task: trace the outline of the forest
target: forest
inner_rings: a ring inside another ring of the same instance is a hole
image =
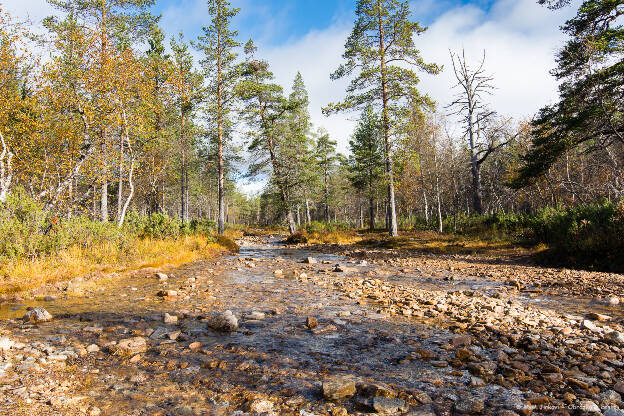
[[[566,253],[584,253],[578,264],[620,269],[624,212],[622,207],[624,148],[622,132],[622,54],[621,3],[587,0],[562,28],[569,40],[556,54],[553,75],[560,81],[560,102],[542,108],[532,119],[517,120],[500,113],[488,103],[497,82],[489,71],[486,50],[480,60],[470,62],[463,51],[450,51],[455,81],[453,102],[441,103],[418,88],[421,74],[438,74],[442,67],[421,57],[417,39],[427,29],[413,19],[408,2],[358,2],[353,30],[345,45],[343,62],[328,78],[350,80],[342,101],[325,105],[324,114],[348,112],[360,119],[345,154],[337,152],[337,139],[311,122],[306,82],[299,72],[290,86],[277,85],[269,63],[252,40],[241,40],[232,22],[240,10],[225,1],[208,1],[206,12],[210,19],[197,39],[186,39],[182,33],[168,40],[150,10],[153,0],[103,1],[49,0],[57,12],[37,28],[0,11],[1,44],[0,197],[2,204],[2,255],[4,259],[34,258],[81,243],[75,237],[93,234],[93,241],[114,239],[114,228],[145,236],[155,233],[190,234],[207,231],[221,236],[227,228],[285,226],[305,240],[306,230],[384,229],[393,237],[401,230],[431,230],[448,234],[497,229]],[[262,191],[250,195],[239,188],[241,178],[267,182]],[[571,7],[566,1],[540,2],[552,9]]]
[[[318,0],[314,2],[267,0],[30,0],[0,0],[0,415],[24,416],[178,416],[550,415],[624,415],[624,49],[624,0]],[[549,68],[538,76],[559,88],[551,103],[545,91],[525,91],[538,111],[525,117],[512,116],[496,97],[519,101],[523,83],[502,72],[500,62],[509,55],[518,77],[534,77],[540,54],[531,33],[556,13],[567,16],[562,26],[539,38],[552,47]],[[332,43],[318,34],[330,14],[349,16],[332,71],[320,70]],[[466,36],[463,49],[443,44],[445,61],[428,58],[444,17]],[[475,16],[485,22],[478,29],[523,23],[515,42],[503,32],[476,45],[466,22]],[[278,55],[256,23],[260,22],[281,38],[322,39],[311,47]],[[200,33],[188,27],[171,36],[171,10],[183,11],[180,21],[201,22]],[[451,75],[443,90],[430,91],[429,80]],[[16,11],[19,7],[48,16],[35,22]],[[282,69],[285,60],[297,69],[285,84]],[[336,133],[336,116],[351,129],[344,137]],[[319,89],[331,90],[331,101],[318,103]],[[290,18],[288,37],[277,29]],[[502,43],[510,55],[489,48]],[[319,71],[326,84],[310,79]],[[240,18],[248,8],[254,22]],[[319,62],[311,68],[303,53]],[[504,23],[492,27],[492,15]]]

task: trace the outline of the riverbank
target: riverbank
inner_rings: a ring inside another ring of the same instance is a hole
[[[9,415],[245,415],[304,416],[385,414],[440,415],[469,414],[502,415],[620,415],[624,390],[624,314],[619,303],[624,296],[624,275],[576,275],[583,272],[537,268],[508,260],[460,255],[415,254],[395,249],[339,247],[287,247],[277,243],[279,238],[249,237],[242,240],[240,253],[172,268],[166,274],[153,270],[104,281],[79,295],[24,301],[0,307],[0,345],[5,345],[0,362],[0,407]],[[47,322],[21,319],[33,307],[44,308],[55,317]],[[548,286],[549,280],[567,275],[578,284],[565,291],[565,284]]]

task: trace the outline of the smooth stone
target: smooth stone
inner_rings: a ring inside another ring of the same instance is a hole
[[[373,397],[373,408],[377,413],[382,414],[393,414],[405,412],[409,410],[409,406],[403,400],[399,399],[395,399],[379,396]]]
[[[353,379],[343,377],[324,382],[322,386],[323,393],[323,397],[327,400],[339,400],[345,398],[352,397],[356,392],[356,385]]]
[[[238,320],[230,310],[226,310],[226,311],[216,315],[209,319],[207,325],[211,328],[218,331],[227,332],[232,332],[238,330]]]
[[[26,312],[23,318],[24,321],[34,323],[47,322],[53,319],[53,316],[43,308],[39,307],[35,307]]]

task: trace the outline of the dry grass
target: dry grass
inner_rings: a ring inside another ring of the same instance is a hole
[[[377,247],[401,250],[411,250],[421,252],[436,254],[493,254],[518,249],[518,246],[510,240],[503,239],[496,237],[492,238],[472,236],[444,235],[433,232],[409,232],[393,238],[381,234],[377,234],[361,240],[358,245],[369,247]]]
[[[342,244],[346,245],[353,244],[357,243],[363,240],[362,236],[353,231],[337,231],[333,232],[311,233],[306,234],[309,243],[314,244]]]
[[[206,236],[197,235],[182,237],[176,240],[134,239],[130,245],[124,247],[111,243],[102,244],[87,249],[77,246],[59,252],[55,254],[33,259],[12,261],[0,265],[0,293],[12,293],[30,289],[54,282],[67,280],[94,272],[120,272],[150,267],[160,267],[164,265],[176,266],[216,256],[226,250],[223,244],[212,243]]]

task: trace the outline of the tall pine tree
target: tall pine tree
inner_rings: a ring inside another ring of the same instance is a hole
[[[209,13],[212,18],[211,24],[203,29],[204,35],[199,37],[194,46],[205,55],[201,63],[203,67],[205,76],[208,80],[208,96],[212,98],[206,104],[209,124],[214,127],[217,144],[218,192],[218,234],[223,235],[225,227],[225,215],[224,148],[227,137],[231,130],[232,123],[231,116],[237,100],[236,87],[240,77],[240,66],[235,63],[238,55],[237,50],[241,45],[236,39],[239,33],[231,28],[232,19],[238,14],[240,9],[231,7],[231,3],[226,0],[208,0]]]
[[[331,76],[334,80],[355,75],[347,90],[347,96],[343,102],[336,104],[331,104],[325,109],[326,113],[358,109],[374,104],[381,110],[381,114],[385,153],[385,163],[389,208],[389,232],[392,237],[398,234],[392,152],[392,113],[404,105],[407,98],[429,104],[427,97],[422,97],[416,87],[419,81],[417,74],[413,68],[434,74],[439,72],[437,65],[425,63],[414,43],[414,37],[423,33],[426,29],[410,19],[409,1],[391,0],[358,0],[356,10],[356,21],[352,32],[345,46],[346,50],[342,57],[346,60]]]
[[[538,177],[546,173],[554,163],[571,150],[581,146],[591,152],[603,152],[616,172],[621,172],[624,165],[624,152],[613,152],[624,145],[624,29],[621,18],[624,14],[624,2],[611,0],[584,0],[576,16],[563,25],[563,31],[569,35],[570,39],[557,56],[557,68],[553,73],[560,82],[560,100],[557,104],[542,108],[533,123],[533,146],[523,158],[524,164],[511,182],[512,186],[518,188],[529,185]],[[539,0],[555,9],[570,4],[568,0]],[[624,184],[620,174],[616,181],[616,192],[624,193]]]

